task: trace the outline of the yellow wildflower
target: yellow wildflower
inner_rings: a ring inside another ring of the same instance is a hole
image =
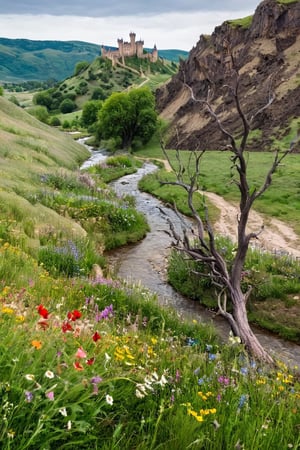
[[[19,323],[21,323],[25,321],[25,319],[24,315],[20,315],[16,316],[16,321]]]
[[[3,307],[1,311],[3,314],[7,314],[10,315],[15,313],[13,312],[15,312],[13,308],[7,307]]]

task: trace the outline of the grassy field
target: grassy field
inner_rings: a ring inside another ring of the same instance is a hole
[[[248,283],[254,287],[248,305],[248,311],[251,322],[259,325],[286,338],[299,342],[300,310],[299,295],[299,263],[284,257],[280,258],[266,254],[249,252],[245,267]],[[272,184],[262,197],[254,204],[254,209],[264,214],[266,224],[269,217],[275,217],[292,226],[300,237],[300,186],[298,174],[300,169],[300,154],[290,154],[274,175]],[[228,200],[239,202],[239,192],[234,180],[232,173],[229,153],[221,152],[206,152],[202,158],[200,174],[200,187],[205,191],[214,192]],[[215,295],[206,280],[193,275],[194,272],[203,272],[203,270],[188,263],[184,256],[172,255],[169,264],[168,272],[169,282],[181,293],[200,302],[210,308],[217,308]],[[159,180],[175,180],[174,174],[161,169],[154,174],[147,175],[140,183],[140,188],[156,196],[165,202],[171,204],[176,203],[177,208],[185,214],[190,214],[185,191],[179,187],[161,184]],[[247,159],[250,189],[259,189],[272,163],[274,155],[270,153],[247,153]],[[164,156],[159,146],[152,142],[150,146],[137,154],[141,157],[152,157],[157,159],[161,168]],[[212,223],[218,218],[219,210],[207,201],[210,219]],[[223,242],[222,247],[230,249],[226,258],[230,268],[230,262],[234,245]],[[175,151],[168,151],[169,159],[176,167],[178,163]],[[187,166],[189,156],[188,152],[181,152],[180,157],[183,165]],[[200,216],[202,212],[200,195],[198,200],[194,204],[199,206]]]
[[[278,218],[283,221],[292,225],[298,235],[300,236],[300,183],[299,179],[300,167],[300,154],[291,154],[286,158],[273,177],[272,185],[254,205],[254,209],[266,215]],[[217,193],[227,200],[238,201],[239,197],[239,192],[234,182],[234,176],[231,169],[230,154],[227,152],[206,152],[203,157],[201,165],[200,186],[203,190]],[[261,185],[273,160],[274,156],[272,153],[256,153],[248,152],[247,157],[250,191],[255,188],[258,189]],[[160,159],[164,158],[163,152],[158,145],[153,144],[135,154],[138,156]],[[183,164],[187,165],[189,154],[183,151],[180,154]],[[171,160],[176,166],[176,152],[171,150],[167,152]],[[170,187],[162,187],[161,190],[168,189]]]
[[[71,449],[131,450],[234,449],[271,450],[298,449],[300,444],[299,432],[300,388],[296,367],[289,368],[278,360],[276,370],[254,361],[235,337],[229,335],[227,343],[221,344],[212,327],[196,319],[185,321],[175,311],[159,307],[154,295],[144,289],[110,277],[109,272],[100,269],[102,252],[106,245],[112,247],[140,240],[148,228],[142,217],[134,210],[134,199],[115,195],[104,182],[121,175],[135,170],[134,158],[124,155],[115,156],[100,167],[82,172],[77,169],[90,153],[69,136],[39,122],[19,108],[0,97],[0,153],[1,163],[0,196],[0,440],[2,450]]]

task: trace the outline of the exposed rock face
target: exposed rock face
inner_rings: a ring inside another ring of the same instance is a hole
[[[270,94],[275,96],[274,102],[255,117],[252,128],[262,130],[258,139],[252,139],[251,150],[266,150],[274,137],[280,138],[287,130],[291,119],[300,117],[300,0],[287,4],[281,4],[274,0],[264,0],[257,8],[249,26],[244,28],[235,21],[229,21],[216,28],[211,36],[201,36],[199,42],[191,51],[187,60],[181,63],[179,72],[170,82],[157,91],[157,101],[158,109],[163,117],[170,121],[176,130],[168,145],[173,148],[178,146],[182,149],[219,149],[226,144],[214,121],[200,102],[193,101],[187,85],[192,89],[194,96],[197,100],[206,100],[209,96],[211,105],[227,128],[232,132],[238,133],[243,127],[237,114],[234,101],[227,86],[233,86],[235,78],[232,58],[240,76],[238,91],[242,108],[249,120],[261,108],[268,103]]]

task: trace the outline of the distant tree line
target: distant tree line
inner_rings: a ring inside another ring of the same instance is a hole
[[[6,82],[4,83],[3,84],[4,89],[10,92],[14,92],[33,91],[49,89],[57,84],[57,80],[53,79],[48,79],[50,80],[42,81],[37,81],[33,80],[29,81],[25,81],[21,83]]]

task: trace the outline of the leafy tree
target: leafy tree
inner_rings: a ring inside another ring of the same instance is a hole
[[[82,62],[78,62],[75,67],[74,74],[76,76],[82,72],[87,69],[90,64],[88,61],[80,61]]]
[[[92,94],[91,100],[104,100],[106,97],[104,90],[100,87],[96,87],[98,88],[95,88]]]
[[[67,98],[65,98],[61,103],[59,107],[60,111],[64,114],[69,113],[75,110],[76,109],[76,105],[71,99]]]
[[[97,122],[99,110],[101,109],[102,103],[101,101],[97,100],[92,100],[86,102],[83,107],[81,118],[81,122],[82,126],[87,127],[91,126],[92,125],[96,122]]]
[[[51,109],[52,99],[52,97],[48,91],[43,91],[41,92],[37,92],[33,97],[33,103],[36,105],[44,106],[48,109]]]
[[[3,96],[4,92],[4,90],[2,86],[0,86],[0,96]]]
[[[138,88],[125,93],[113,93],[104,103],[102,108],[99,113],[99,120],[97,128],[97,135],[98,139],[118,138],[121,142],[121,148],[131,148],[133,141],[140,140],[143,145],[149,141],[156,129],[157,123],[157,114],[155,110],[155,103],[154,96],[148,88]]]

